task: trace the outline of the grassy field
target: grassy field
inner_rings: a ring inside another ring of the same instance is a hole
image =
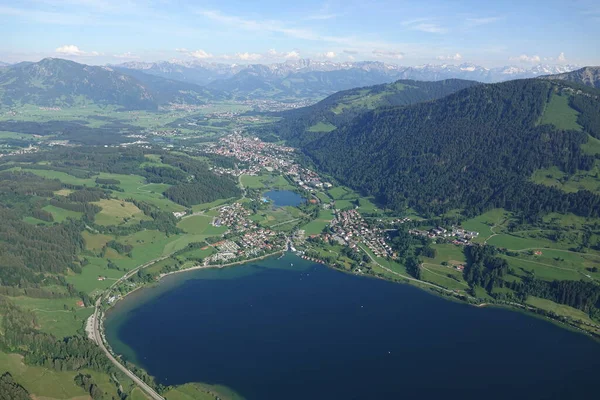
[[[138,223],[142,220],[150,220],[151,218],[143,214],[143,212],[136,206],[133,203],[121,200],[113,199],[102,199],[102,200],[92,203],[102,208],[100,212],[95,215],[95,222],[100,225],[116,225]]]
[[[548,311],[551,311],[559,315],[571,318],[588,323],[594,323],[585,312],[568,306],[555,303],[549,300],[544,299],[532,296],[529,296],[526,303],[538,308]]]
[[[519,275],[524,275],[528,272],[533,272],[537,278],[550,281],[556,279],[572,280],[593,279],[600,280],[600,272],[592,272],[586,269],[600,264],[600,256],[594,254],[578,253],[560,250],[546,249],[540,249],[541,255],[536,255],[528,251],[520,253],[518,257],[504,256],[509,262],[509,265],[514,268]]]
[[[77,334],[79,329],[83,329],[85,321],[93,312],[93,308],[84,308],[77,305],[79,299],[73,298],[49,299],[40,299],[21,296],[11,298],[15,304],[25,309],[31,310],[36,316],[36,321],[41,331],[52,334],[58,338],[70,336]]]
[[[108,375],[94,371],[85,370],[61,372],[46,368],[26,365],[20,355],[0,352],[0,364],[1,368],[0,372],[8,371],[18,383],[22,385],[29,393],[35,396],[34,398],[40,400],[62,399],[73,400],[86,400],[90,398],[88,393],[74,383],[74,378],[78,373],[91,374],[98,385],[104,392],[106,398],[119,398],[114,385],[110,383],[110,379]]]
[[[585,144],[581,145],[582,150],[587,154],[593,155],[600,154],[600,139],[595,138],[590,135],[588,135],[588,140]]]
[[[321,121],[308,128],[309,133],[310,132],[326,132],[324,133],[330,132],[336,129],[336,126],[330,123],[325,123]]]
[[[196,212],[208,210],[219,206],[233,202],[236,199],[232,198],[229,198],[231,199],[220,199],[209,203],[205,203],[192,206],[193,213],[194,212]]]
[[[577,122],[578,112],[569,106],[568,102],[569,98],[566,96],[555,94],[552,95],[550,100],[547,104],[544,112],[540,120],[540,124],[553,124],[557,129],[572,130],[582,131],[582,127]]]
[[[507,259],[511,268],[513,268],[518,276],[527,276],[530,272],[534,274],[536,278],[548,281],[559,280],[579,280],[584,277],[575,270],[564,267],[554,266],[550,264],[546,264],[541,261],[530,260],[519,257],[502,256]]]
[[[41,225],[39,224],[46,225],[50,225],[54,222],[49,222],[38,219],[30,216],[27,216],[23,218],[23,221],[32,225]]]
[[[371,213],[381,211],[372,201],[372,199],[360,195],[349,188],[341,186],[331,188],[327,191],[328,195],[335,201],[335,208],[341,210],[354,208],[358,205],[359,212],[364,213]]]
[[[319,217],[316,219],[299,228],[305,230],[306,235],[320,234],[323,230],[329,223],[334,217],[333,213],[328,210],[324,210],[320,209],[319,212]]]
[[[293,187],[283,176],[276,174],[270,174],[266,174],[256,175],[242,175],[240,179],[243,186],[252,189],[270,189],[268,188],[285,190],[286,189],[292,189]]]
[[[493,209],[481,215],[463,222],[461,225],[466,230],[479,232],[479,236],[473,241],[478,242],[483,242],[493,234],[492,227],[502,224],[511,214],[502,209]]]
[[[106,244],[108,242],[114,239],[112,236],[100,234],[93,234],[88,231],[83,231],[82,236],[85,242],[86,249],[92,251],[100,251]]]
[[[464,281],[460,272],[450,267],[433,265],[426,263],[424,263],[421,269],[421,279],[428,282],[438,285],[451,290],[458,290],[463,291],[469,288],[468,286]]]
[[[225,226],[216,227],[211,224],[213,217],[209,216],[202,215],[198,215],[182,219],[177,226],[186,232],[191,234],[211,236],[221,235],[226,232],[228,228]]]
[[[533,248],[560,247],[560,243],[550,241],[550,240],[539,238],[526,238],[508,234],[499,234],[489,239],[487,243],[501,248],[505,248],[509,250],[521,250]]]
[[[224,400],[243,400],[243,398],[230,389],[219,385],[211,385],[199,383],[187,383],[187,384],[176,386],[163,394],[166,400],[214,400],[218,398]]]
[[[77,290],[92,294],[100,290],[104,290],[114,283],[119,278],[125,273],[125,272],[107,268],[107,260],[93,257],[87,257],[90,263],[84,267],[81,273],[66,276],[67,282],[74,285]],[[97,280],[99,276],[107,277],[108,279],[101,281]]]
[[[570,176],[556,167],[552,167],[535,171],[529,179],[535,183],[555,187],[569,193],[576,192],[580,190],[588,190],[596,193],[600,193],[600,169],[600,162],[596,161],[593,168],[589,171],[578,171]]]
[[[259,210],[257,213],[250,216],[250,219],[262,226],[267,227],[271,227],[274,225],[282,224],[284,222],[296,219],[301,217],[302,213],[297,208],[293,207],[278,207],[278,208],[267,210]]]
[[[466,263],[465,256],[463,251],[463,247],[452,244],[435,244],[430,247],[435,249],[437,254],[435,258],[424,258],[427,262],[441,265],[442,262],[445,262],[451,265],[458,265]]]
[[[53,216],[55,222],[62,222],[69,218],[76,219],[80,219],[83,214],[80,212],[72,211],[50,205],[46,205],[48,206],[43,207],[43,210],[50,212]]]

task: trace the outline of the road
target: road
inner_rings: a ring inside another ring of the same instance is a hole
[[[127,368],[114,357],[106,347],[100,329],[101,316],[100,308],[102,299],[105,298],[112,288],[121,282],[129,278],[139,270],[147,267],[165,259],[172,255],[172,253],[140,265],[128,272],[122,277],[113,283],[98,299],[95,304],[95,310],[92,316],[92,333],[93,339],[106,355],[112,363],[131,379],[147,394],[154,400],[165,400],[164,398]]]
[[[95,310],[93,316],[93,334],[96,342],[113,364],[132,380],[148,395],[155,400],[165,400],[164,398],[148,385],[118,361],[109,351],[104,344],[103,338],[101,334],[99,325],[100,321],[100,306],[102,298],[101,296],[97,301]]]
[[[434,287],[440,290],[450,293],[454,293],[454,291],[450,290],[434,284],[417,279],[406,275],[401,274],[390,269],[382,265],[373,258],[370,253],[360,245],[359,246],[363,252],[364,251],[370,258],[373,262],[383,269],[393,274],[401,277],[405,279],[429,286]]]

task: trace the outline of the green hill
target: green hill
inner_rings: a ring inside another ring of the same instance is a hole
[[[374,108],[408,105],[437,99],[478,84],[478,82],[454,79],[441,81],[426,82],[403,80],[392,83],[346,90],[336,93],[309,107],[286,111],[278,114],[282,119],[271,128],[276,131],[277,135],[295,144],[307,143],[340,126],[350,121],[355,117]]]
[[[522,80],[496,84],[475,86],[438,100],[406,107],[381,108],[363,114],[332,132],[305,146],[304,150],[320,168],[344,183],[367,194],[377,196],[382,203],[397,209],[411,207],[425,214],[441,214],[454,209],[462,209],[473,215],[494,207],[524,212],[530,219],[547,212],[571,212],[584,216],[598,216],[600,209],[600,197],[586,190],[568,194],[556,189],[528,182],[533,171],[554,166],[567,173],[594,168],[596,156],[583,151],[581,146],[587,143],[590,136],[600,137],[600,94],[593,89],[583,90],[565,83],[540,80]]]
[[[563,80],[584,85],[596,88],[600,88],[600,67],[586,67],[573,71],[565,73],[550,75],[542,77],[542,79],[555,80]]]

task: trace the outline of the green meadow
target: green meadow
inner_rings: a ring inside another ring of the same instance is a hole
[[[553,124],[557,129],[572,130],[582,131],[582,127],[577,122],[577,117],[579,113],[569,106],[569,96],[553,93],[549,101],[546,105],[546,107],[540,121],[540,124]]]

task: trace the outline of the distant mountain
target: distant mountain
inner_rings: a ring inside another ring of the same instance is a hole
[[[10,64],[3,62],[0,61],[0,67],[5,67],[10,65]]]
[[[440,98],[480,83],[473,81],[452,79],[433,82],[423,82],[408,80],[400,80],[393,83],[357,88],[336,93],[313,105],[304,108],[294,109],[274,114],[283,118],[271,127],[267,127],[265,131],[275,131],[279,137],[295,145],[307,143],[343,125],[362,113],[381,107],[386,107],[408,105]]]
[[[206,87],[230,93],[236,98],[244,99],[261,98],[273,98],[281,100],[291,100],[299,98],[321,98],[339,91],[367,85],[374,85],[388,82],[394,79],[389,75],[380,71],[367,71],[359,68],[327,71],[315,71],[284,74],[279,71],[274,71],[265,66],[255,65],[241,71],[229,79],[214,81]]]
[[[136,79],[144,85],[149,88],[158,104],[176,103],[179,104],[200,104],[208,100],[223,100],[230,97],[228,94],[221,92],[199,85],[178,80],[164,78],[156,75],[148,74],[144,71],[127,69],[118,67],[112,67],[117,71]]]
[[[476,85],[440,99],[403,107],[385,107],[364,113],[333,131],[303,146],[303,150],[321,170],[342,182],[366,194],[375,196],[388,207],[401,210],[410,207],[426,215],[441,215],[453,209],[464,209],[468,215],[476,215],[491,208],[502,207],[534,219],[546,212],[569,212],[588,217],[600,213],[600,197],[586,190],[568,194],[556,189],[530,183],[529,178],[535,170],[554,166],[567,173],[595,168],[595,155],[585,153],[580,146],[591,140],[590,135],[600,139],[600,121],[597,111],[600,107],[600,94],[593,89],[585,90],[566,82],[527,79],[494,84]]]
[[[600,88],[600,67],[585,67],[583,68],[569,72],[552,75],[545,76],[541,77],[544,79],[557,80],[564,80],[577,83],[588,86],[596,88]]]
[[[538,65],[526,68],[512,66],[490,69],[471,64],[450,65],[450,64],[409,67],[372,61],[334,63],[336,62],[302,59],[270,64],[251,64],[247,65],[210,63],[199,61],[186,61],[172,60],[168,62],[146,63],[132,62],[119,65],[119,67],[140,70],[148,74],[176,80],[204,85],[220,91],[225,91],[240,99],[252,98],[256,99],[271,98],[286,100],[293,98],[318,98],[330,95],[338,91],[370,85],[393,82],[399,79],[429,81],[452,79],[472,80],[487,83],[534,77],[544,75],[568,72],[579,67],[568,65]]]
[[[543,75],[561,73],[571,71],[579,67],[571,65],[538,65],[527,68],[508,66],[494,68],[490,69],[475,65],[466,63],[458,65],[426,65],[414,67],[409,67],[401,71],[399,77],[404,79],[425,80],[429,80],[452,79],[450,78],[473,80],[485,83],[492,83],[510,80],[536,77]]]
[[[9,106],[24,104],[32,104],[44,106],[71,106],[87,104],[115,105],[127,109],[157,109],[159,105],[171,103],[191,102],[195,104],[200,104],[213,97],[211,92],[199,86],[172,81],[168,81],[158,77],[146,76],[140,73],[135,77],[109,67],[88,66],[71,61],[60,59],[48,58],[36,63],[20,63],[0,70],[0,105]]]
[[[132,71],[141,71],[147,74],[164,78],[174,80],[200,85],[205,85],[218,79],[227,79],[244,68],[240,67],[230,66],[223,64],[215,64],[192,62],[172,62],[162,61],[157,63],[134,62],[129,62],[121,64],[115,66],[127,73],[127,70]]]

